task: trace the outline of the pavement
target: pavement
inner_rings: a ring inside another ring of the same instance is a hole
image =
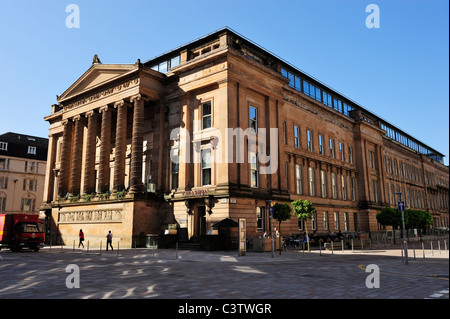
[[[409,259],[406,265],[399,249],[385,249],[318,251],[304,252],[296,249],[280,252],[249,252],[244,256],[238,256],[236,251],[216,251],[212,252],[168,249],[131,249],[116,251],[83,250],[55,247],[42,249],[37,253],[26,251],[18,252],[0,251],[0,299],[175,299],[179,300],[200,299],[293,299],[449,299],[449,252],[444,250],[436,251],[425,250],[425,259],[422,250],[408,252]]]

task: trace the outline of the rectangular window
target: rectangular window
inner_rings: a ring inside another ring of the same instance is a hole
[[[175,57],[170,60],[170,68],[172,68],[178,66],[180,64],[181,56],[179,55]]]
[[[9,168],[9,159],[1,158],[0,159],[0,170],[8,170]]]
[[[353,151],[352,146],[350,146],[348,147],[349,157],[349,163],[352,164],[353,164]]]
[[[201,152],[202,157],[201,168],[201,174],[202,174],[201,178],[202,182],[202,186],[209,185],[211,185],[211,149],[203,149]]]
[[[337,184],[336,173],[332,172],[331,174],[332,182],[332,193],[333,199],[337,199]]]
[[[327,197],[327,191],[326,176],[326,172],[325,170],[321,170],[321,189],[322,197],[325,198]]]
[[[350,213],[346,212],[344,214],[344,231],[347,231],[345,232],[349,231],[349,214]]]
[[[309,83],[305,81],[303,81],[303,93],[309,96]]]
[[[341,141],[339,144],[339,149],[340,153],[341,161],[345,161],[344,146],[344,145]]]
[[[328,230],[329,228],[328,216],[328,212],[324,212],[323,217],[323,222],[324,230]]]
[[[317,213],[314,213],[312,217],[312,228],[313,230],[317,230]]]
[[[370,167],[371,169],[375,169],[375,160],[374,158],[375,156],[374,152],[370,151],[369,152],[369,161]]]
[[[285,176],[286,184],[286,188],[288,191],[289,193],[289,165],[287,161],[285,163]]]
[[[356,185],[355,178],[353,177],[351,177],[351,187],[352,201],[355,201],[356,199]]]
[[[301,147],[300,146],[300,131],[299,126],[294,126],[294,146],[297,148]]]
[[[171,169],[171,189],[177,189],[178,187],[178,177],[179,167],[179,163],[172,162]]]
[[[211,101],[209,101],[202,104],[202,129],[206,129],[211,127],[212,123],[211,103]]]
[[[250,184],[251,182],[251,187],[258,187],[259,179],[258,172],[257,157],[257,153],[254,151],[250,151],[250,155],[249,153],[250,159],[250,175],[251,179]]]
[[[340,213],[336,212],[334,214],[334,226],[335,230],[339,230],[340,229],[339,222],[339,214]]]
[[[341,180],[342,194],[342,198],[343,200],[347,200],[347,188],[346,179],[344,175],[341,175]]]
[[[33,199],[23,198],[21,201],[21,211],[26,212],[33,212],[35,208],[35,200]]]
[[[376,180],[372,180],[372,199],[375,203],[376,202],[378,201],[377,192],[377,184]]]
[[[255,131],[256,133],[258,129],[257,120],[257,108],[252,106],[250,106],[249,109],[249,127]]]
[[[8,183],[8,177],[4,176],[0,176],[0,189],[7,189]]]
[[[302,185],[301,170],[301,166],[298,164],[296,164],[296,188],[297,194],[302,194]]]
[[[257,207],[256,210],[257,230],[259,231],[263,231],[264,229],[265,208],[264,206],[262,207]]]
[[[287,138],[286,125],[286,121],[283,121],[283,130],[284,144],[287,144]]]
[[[334,139],[331,139],[330,137],[329,142],[330,152],[330,156],[333,158],[335,158],[334,141]]]
[[[28,148],[28,154],[32,154],[35,155],[36,153],[36,147],[30,146]]]
[[[319,152],[321,155],[325,155],[324,146],[324,137],[323,135],[319,135]]]
[[[6,142],[0,142],[0,150],[2,150],[7,151],[8,147],[8,143]]]
[[[315,196],[315,189],[314,172],[314,168],[310,167],[309,168],[309,180],[310,196]]]
[[[312,132],[311,130],[307,130],[307,143],[308,151],[313,151],[313,139]]]

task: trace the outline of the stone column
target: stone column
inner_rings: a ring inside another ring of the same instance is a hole
[[[98,117],[98,113],[92,110],[86,113],[86,117],[88,118],[88,129],[86,145],[86,151],[85,168],[84,175],[83,194],[90,194],[95,192],[95,164],[96,146],[97,124]]]
[[[126,146],[127,130],[127,106],[123,100],[114,104],[114,107],[117,108],[117,119],[116,132],[114,164],[114,169],[113,192],[120,191],[124,189],[125,181],[125,174],[126,152],[127,144]]]
[[[76,195],[80,194],[81,180],[82,157],[83,143],[83,139],[84,119],[79,115],[74,117],[75,124],[75,128],[73,141],[72,160],[70,180],[70,191],[69,191],[71,195]]]
[[[58,187],[58,197],[64,197],[68,191],[68,186],[70,170],[71,165],[72,133],[73,122],[67,119],[62,121],[63,129],[63,140],[61,148],[60,169]]]
[[[130,184],[130,192],[134,193],[143,191],[142,173],[143,159],[143,132],[144,110],[144,98],[139,94],[130,99],[134,106],[133,111],[132,141],[131,152],[131,161]],[[163,150],[159,150],[160,152]]]
[[[99,161],[98,184],[98,188],[97,192],[104,192],[109,191],[110,177],[110,163],[111,141],[111,111],[108,106],[104,106],[99,109],[99,111],[102,115],[101,130],[101,135],[100,156]]]

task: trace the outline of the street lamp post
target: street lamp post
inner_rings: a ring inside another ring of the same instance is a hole
[[[405,225],[404,216],[404,201],[403,203],[401,199],[402,195],[402,192],[397,192],[394,194],[399,196],[398,204],[398,208],[401,212],[402,225],[403,239],[403,246],[405,259],[405,263],[409,265],[408,258],[407,246],[406,235]]]
[[[269,216],[270,226],[271,238],[271,242],[272,258],[274,258],[274,247],[273,230],[273,208],[271,205],[271,200],[266,200],[266,204],[268,204],[269,208]]]

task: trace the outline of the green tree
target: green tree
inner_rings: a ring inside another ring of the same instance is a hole
[[[295,201],[291,203],[291,204],[293,208],[293,213],[296,217],[304,222],[305,226],[306,233],[308,237],[307,243],[308,247],[308,251],[310,251],[310,242],[307,227],[307,223],[305,222],[309,219],[313,219],[312,218],[316,212],[314,205],[308,200],[303,200],[299,199]]]
[[[421,241],[422,239],[421,235],[423,229],[432,224],[433,221],[431,213],[425,211],[419,210],[406,210],[404,211],[405,217],[405,228],[409,229],[413,229],[415,228],[419,230],[419,234]]]
[[[292,209],[289,204],[285,202],[286,203],[282,204],[276,203],[273,207],[273,218],[278,221],[279,225],[279,230],[280,234],[279,238],[280,244],[280,255],[281,253],[281,222],[288,220],[292,217],[291,216]]]
[[[378,222],[382,225],[387,226],[392,226],[392,227],[394,231],[393,233],[394,237],[394,244],[395,242],[395,229],[396,229],[400,226],[401,226],[402,221],[401,220],[401,212],[396,209],[389,207],[385,207],[381,212],[376,215],[376,218]]]

